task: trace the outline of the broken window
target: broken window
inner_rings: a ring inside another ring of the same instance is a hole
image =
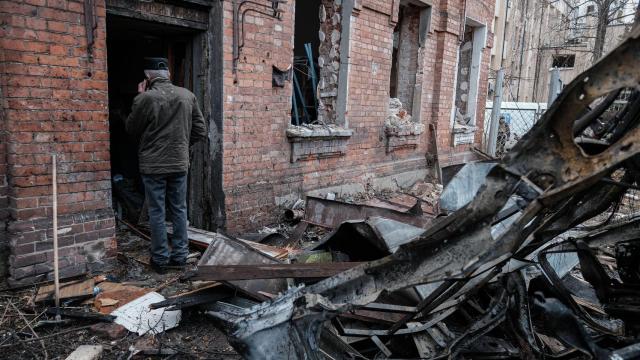
[[[483,49],[485,45],[486,33],[486,27],[467,18],[467,23],[459,49],[455,103],[455,123],[460,125],[474,127],[476,123],[476,115],[478,91],[480,75],[480,68]]]
[[[308,123],[335,123],[338,92],[338,83],[340,64],[341,20],[342,2],[338,0],[307,0],[296,2],[295,14],[294,53],[292,115],[291,123],[297,125]]]
[[[416,77],[418,70],[418,55],[420,44],[420,9],[416,6],[401,2],[399,13],[399,19],[394,31],[393,46],[392,65],[390,87],[390,94],[391,98],[397,98],[404,108],[411,114],[414,98],[414,91],[416,91]]]
[[[575,63],[575,56],[576,55],[573,54],[569,55],[553,55],[553,62],[552,67],[563,68],[573,68]]]
[[[387,125],[397,126],[401,123],[419,122],[422,82],[421,52],[429,29],[431,10],[431,6],[419,6],[404,0],[400,2],[398,21],[393,33],[393,47],[389,90],[390,96],[389,111]]]

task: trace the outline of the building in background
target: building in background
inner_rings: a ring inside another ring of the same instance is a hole
[[[632,26],[637,5],[637,0],[591,0],[587,1],[569,0],[497,0],[494,23],[495,41],[491,56],[491,78],[495,79],[495,72],[503,66],[505,73],[503,101],[520,102],[546,103],[548,98],[550,75],[550,69],[557,67],[560,72],[560,78],[565,85],[572,80],[619,43]]]

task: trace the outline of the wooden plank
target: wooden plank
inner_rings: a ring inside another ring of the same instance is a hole
[[[339,263],[322,263],[300,264],[267,264],[245,265],[204,265],[199,267],[193,280],[210,280],[221,281],[240,280],[263,279],[294,278],[319,278],[330,277],[361,264],[357,262]]]
[[[96,282],[93,279],[83,280],[78,280],[61,284],[60,285],[60,299],[64,299],[78,297],[89,296],[93,295],[93,290]],[[34,302],[40,302],[48,300],[53,300],[54,292],[54,285],[47,285],[39,288]]]

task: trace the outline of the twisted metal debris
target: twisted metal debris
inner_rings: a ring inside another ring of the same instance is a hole
[[[472,201],[448,216],[436,219],[420,237],[381,259],[369,262],[309,286],[294,288],[274,299],[248,309],[241,309],[218,301],[208,307],[208,313],[225,328],[235,349],[247,359],[313,359],[358,357],[357,352],[336,335],[337,326],[329,321],[338,316],[376,301],[380,296],[423,284],[434,284],[413,311],[386,329],[370,333],[388,344],[393,338],[414,334],[449,319],[466,304],[480,294],[490,294],[481,313],[465,325],[457,324],[456,331],[423,352],[434,358],[454,356],[470,343],[501,325],[514,330],[509,339],[523,356],[555,355],[563,351],[581,352],[593,357],[630,358],[638,352],[637,340],[627,332],[629,325],[617,320],[630,311],[623,298],[639,294],[634,286],[605,278],[592,252],[597,243],[634,240],[639,220],[632,218],[613,226],[600,226],[582,233],[579,240],[570,239],[559,244],[555,239],[616,205],[639,178],[640,128],[640,94],[636,88],[640,81],[640,67],[635,63],[640,57],[640,28],[636,28],[620,46],[568,85],[541,119],[503,159],[491,169]],[[558,251],[577,253],[584,277],[596,290],[606,316],[595,316],[562,288],[556,270],[548,263],[548,257]],[[631,99],[623,109],[613,115],[607,110],[620,91],[632,91]],[[554,353],[539,340],[550,335],[564,344]],[[610,339],[606,346],[597,344],[593,339],[594,332]],[[504,212],[511,198],[519,206],[505,217]],[[542,331],[533,323],[538,319],[551,318]],[[540,276],[528,277],[532,267]],[[558,319],[565,319],[564,326],[559,326]],[[535,297],[529,292],[537,285]]]

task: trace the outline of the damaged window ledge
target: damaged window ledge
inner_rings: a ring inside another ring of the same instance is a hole
[[[406,124],[385,124],[385,132],[387,136],[417,136],[423,133],[425,128],[424,124],[416,123],[410,123]]]
[[[420,135],[424,132],[425,128],[423,124],[411,122],[399,123],[391,124],[389,123],[385,124],[386,144],[386,150],[387,154],[403,149],[410,150],[416,149],[420,142]]]
[[[348,140],[353,135],[353,130],[339,127],[334,125],[310,125],[308,126],[292,126],[287,129],[287,135],[288,139],[291,144],[291,162],[327,158],[340,157],[346,154]]]
[[[469,144],[473,144],[475,139],[475,135],[478,127],[471,125],[463,125],[456,122],[453,127],[453,145],[455,146]]]
[[[453,133],[456,134],[467,134],[474,133],[477,131],[477,127],[472,125],[465,125],[457,123],[455,123],[453,127]]]
[[[318,125],[311,125],[311,127],[303,126],[290,126],[286,132],[287,136],[291,142],[304,141],[332,140],[333,139],[349,139],[353,134],[353,130],[333,125],[322,126]]]

